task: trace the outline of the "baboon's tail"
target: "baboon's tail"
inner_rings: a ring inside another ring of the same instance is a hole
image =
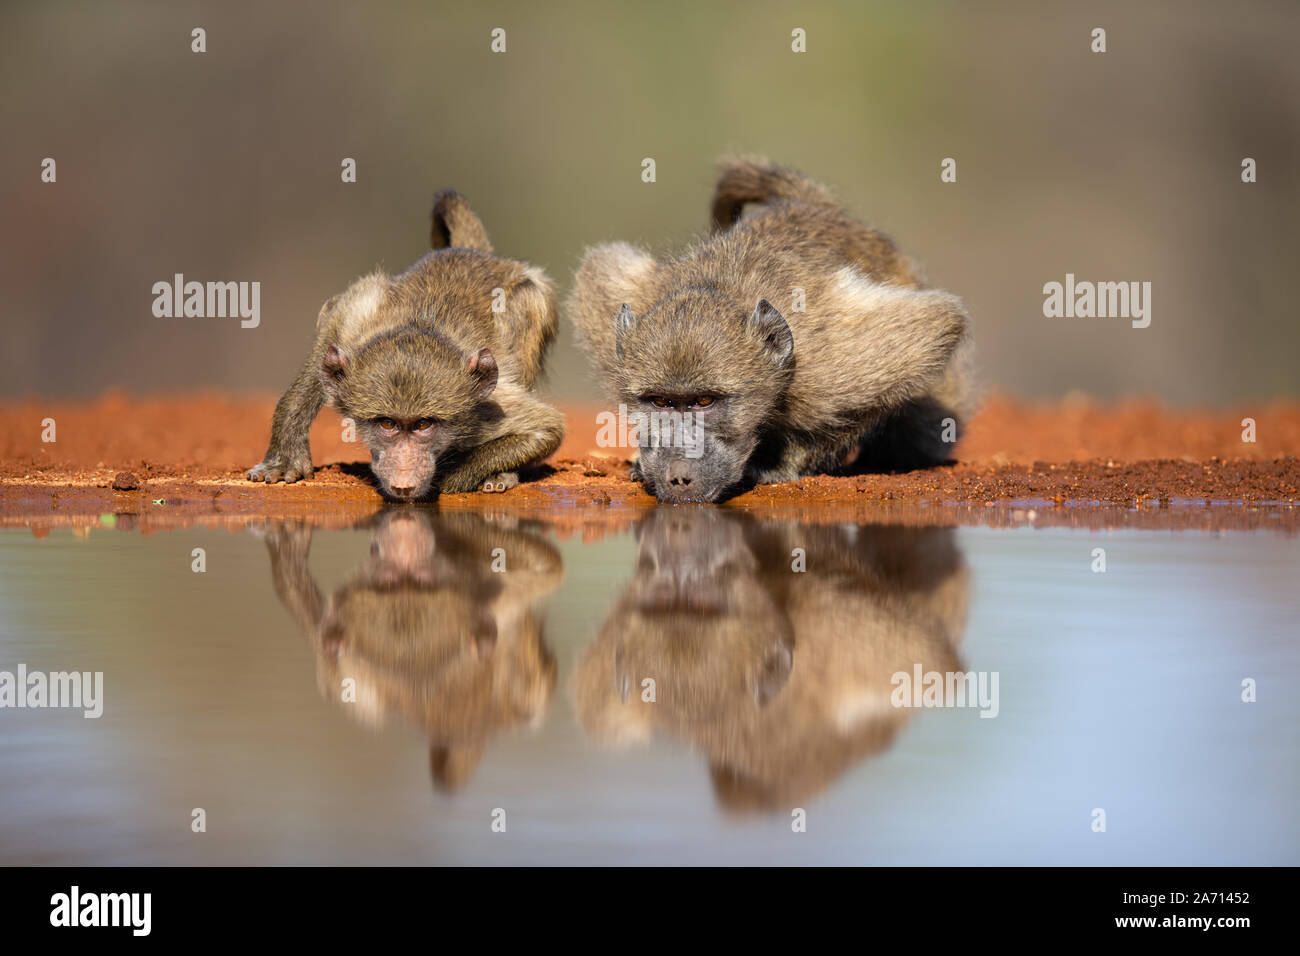
[[[833,198],[825,187],[796,170],[776,165],[762,159],[724,159],[720,164],[720,171],[712,202],[712,223],[715,231],[725,230],[738,221],[746,203],[763,203],[778,199],[796,200],[816,204],[832,204]]]
[[[431,245],[434,250],[451,246],[476,249],[491,252],[492,248],[484,226],[465,198],[453,190],[443,190],[435,198],[432,214]]]

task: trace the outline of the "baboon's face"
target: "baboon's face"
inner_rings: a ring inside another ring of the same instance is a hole
[[[638,528],[637,571],[612,619],[618,622],[614,655],[615,685],[621,696],[647,676],[658,676],[663,703],[677,714],[729,713],[767,705],[787,685],[793,662],[793,634],[788,622],[760,585],[756,558],[744,540],[744,524],[724,512],[712,510],[658,510],[647,517]]]
[[[764,300],[748,316],[717,295],[692,291],[662,303],[637,320],[625,306],[616,319],[616,344],[622,363],[618,387],[638,426],[638,465],[648,490],[667,502],[712,502],[725,497],[740,485],[764,423],[770,418],[789,381],[794,359],[793,336],[781,315]]]
[[[638,466],[647,489],[664,502],[710,502],[718,500],[742,480],[746,464],[755,446],[755,432],[736,428],[730,413],[738,399],[734,395],[719,394],[715,391],[696,395],[650,394],[640,396],[636,408],[650,435],[641,438],[638,450]]]
[[[363,566],[360,578],[376,588],[394,588],[406,586],[431,587],[438,581],[440,557],[437,548],[437,538],[432,521],[427,513],[417,510],[402,509],[385,511],[372,533],[369,558]]]
[[[495,390],[498,368],[489,348],[467,357],[437,338],[419,332],[404,331],[396,335],[378,337],[350,356],[332,345],[323,359],[321,374],[330,402],[346,417],[352,419],[372,454],[372,470],[384,494],[395,500],[408,501],[427,496],[435,483],[439,456],[465,438],[473,428],[476,408]]]
[[[732,582],[739,577],[753,577],[757,570],[755,557],[745,543],[742,524],[726,512],[705,509],[680,511],[657,509],[646,516],[637,526],[638,549],[635,580],[629,590],[640,610],[651,613],[678,605],[706,613],[719,613],[728,602]]]
[[[358,425],[358,433],[362,435],[372,454],[372,471],[385,495],[396,500],[413,500],[429,495],[436,475],[438,458],[451,442],[440,420],[426,417],[414,420],[384,416]]]
[[[355,695],[346,707],[350,717],[377,726],[397,715],[429,737],[434,783],[438,790],[454,791],[471,777],[488,742],[504,728],[539,722],[549,707],[558,671],[533,608],[542,595],[535,587],[490,570],[489,543],[501,542],[516,556],[526,581],[530,567],[525,544],[535,534],[495,528],[478,515],[445,516],[427,508],[386,508],[373,523],[369,556],[330,597],[315,632],[318,689],[336,702],[341,679],[350,678]],[[306,550],[299,557],[306,577]],[[561,562],[555,554],[556,585]]]
[[[659,509],[639,526],[637,571],[581,664],[577,678],[580,718],[590,731],[615,738],[642,735],[653,721],[663,725],[709,723],[763,710],[781,695],[792,673],[794,644],[791,623],[758,579],[756,559],[744,541],[743,526],[726,513],[711,509]],[[647,679],[653,682],[656,706],[646,708]]]
[[[344,587],[336,593],[322,631],[326,648],[337,654],[342,651],[374,661],[394,659],[394,655],[406,655],[426,669],[462,658],[474,660],[491,656],[497,635],[496,620],[481,594],[471,593],[460,568],[440,551],[436,523],[429,512],[419,509],[396,509],[385,512],[372,532],[369,556]]]

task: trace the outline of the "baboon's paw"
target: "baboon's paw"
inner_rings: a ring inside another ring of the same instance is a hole
[[[500,493],[511,489],[517,486],[519,481],[517,472],[503,472],[490,477],[481,485],[480,491],[487,493]]]
[[[293,483],[301,479],[310,478],[313,470],[310,462],[278,455],[272,455],[246,472],[246,476],[249,480],[270,483],[280,482]]]

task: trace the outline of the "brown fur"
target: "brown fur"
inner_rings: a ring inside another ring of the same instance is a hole
[[[323,598],[309,570],[311,527],[279,521],[266,531],[274,589],[316,649],[318,689],[328,700],[341,701],[343,679],[355,680],[356,701],[342,704],[349,714],[366,723],[380,726],[392,715],[420,729],[430,740],[430,765],[436,787],[453,791],[467,781],[492,737],[520,725],[536,726],[547,711],[556,680],[556,662],[544,640],[535,605],[559,586],[564,575],[560,555],[542,536],[527,530],[508,530],[472,514],[441,515],[422,509],[384,511],[372,528],[372,553],[329,598]],[[491,570],[494,548],[504,548],[508,561],[504,573]]]
[[[720,484],[708,498],[717,499],[744,481],[772,482],[835,469],[865,446],[894,447],[882,465],[909,468],[950,459],[952,446],[939,440],[940,419],[964,416],[966,396],[962,351],[970,325],[961,302],[947,293],[921,288],[919,275],[888,237],[857,222],[832,203],[826,189],[798,173],[758,161],[725,162],[712,203],[715,232],[673,260],[661,261],[623,242],[589,249],[580,265],[569,304],[578,332],[612,394],[632,408],[651,395],[709,395],[724,398],[706,411],[705,426],[716,437],[714,466],[700,465],[705,484]],[[662,476],[646,474],[644,449],[641,472],[656,493],[665,498]],[[737,218],[747,201],[765,204],[752,216]],[[804,289],[806,311],[795,311],[794,289]]]
[[[353,420],[375,456],[375,472],[385,493],[419,498],[435,483],[442,491],[504,490],[517,482],[516,469],[546,457],[558,447],[563,434],[563,417],[531,394],[558,326],[552,285],[541,269],[493,255],[482,225],[462,197],[449,192],[439,195],[434,208],[432,238],[436,248],[398,276],[376,273],[362,278],[325,303],[318,318],[316,342],[296,381],[280,400],[273,419],[271,443],[263,463],[248,471],[250,479],[289,482],[310,476],[312,468],[307,432],[325,401]],[[504,292],[505,312],[492,312],[495,288]],[[402,425],[394,436],[375,424],[386,419]],[[416,434],[415,423],[436,423]]]
[[[855,763],[888,747],[913,710],[890,705],[895,672],[962,670],[958,650],[969,601],[969,576],[950,529],[821,526],[762,522],[728,510],[660,509],[646,516],[638,528],[638,574],[629,582],[579,665],[573,681],[578,717],[587,734],[605,743],[624,747],[662,735],[683,741],[706,756],[719,804],[731,811],[788,809],[819,793]],[[791,551],[805,549],[807,572],[791,571]],[[642,681],[654,679],[656,701],[644,701]]]

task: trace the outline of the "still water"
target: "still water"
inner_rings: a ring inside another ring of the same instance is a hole
[[[0,708],[0,863],[120,864],[828,863],[851,864],[1300,864],[1299,540],[1286,534],[911,527],[785,521],[705,507],[657,509],[596,530],[528,518],[396,508],[335,531],[300,521],[256,520],[234,529],[192,526],[142,535],[131,528],[0,532],[0,672],[103,672],[99,718],[71,708]],[[963,706],[931,707],[906,678],[971,674]]]

